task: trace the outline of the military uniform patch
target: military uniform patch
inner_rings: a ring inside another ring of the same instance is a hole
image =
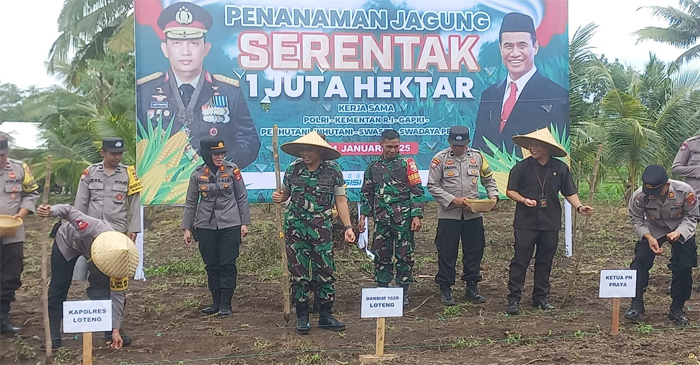
[[[437,168],[439,165],[441,161],[439,158],[435,157],[436,158],[433,158],[430,165],[431,169]]]
[[[688,146],[689,145],[685,142],[683,142],[680,147],[680,151],[684,151],[687,150]]]
[[[129,196],[142,192],[142,186],[137,175],[136,170],[134,166],[127,167],[128,180],[129,178],[127,194]]]
[[[643,202],[643,201],[640,196],[636,196],[634,199],[634,202],[635,206],[640,207],[642,206]]]
[[[689,192],[686,198],[686,201],[692,206],[696,205],[697,201],[697,200],[695,195],[693,191]]]
[[[240,170],[241,169],[235,168],[233,171],[235,178],[238,181],[240,181],[242,178]]]
[[[421,181],[418,169],[415,160],[412,158],[408,158],[407,160],[406,158],[407,166],[407,176],[409,185],[413,186],[414,185],[421,184]]]

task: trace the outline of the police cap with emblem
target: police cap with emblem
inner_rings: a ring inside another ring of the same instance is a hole
[[[212,26],[213,21],[211,15],[205,10],[199,6],[188,2],[179,2],[171,5],[164,9],[158,17],[157,24],[161,28],[168,39],[193,39],[202,38]]]
[[[534,38],[536,37],[536,33],[533,20],[530,16],[520,13],[509,13],[504,16],[502,21],[500,30],[499,35],[499,43],[501,40],[501,36],[503,33],[518,32],[522,32],[529,33]]]
[[[205,138],[200,141],[200,153],[205,153],[206,152],[212,154],[216,154],[226,152],[226,147],[224,142],[222,139],[212,138]]]
[[[470,128],[463,126],[454,126],[450,128],[450,132],[448,140],[451,145],[468,145],[470,140]]]
[[[1,134],[0,135],[0,154],[3,155],[7,155],[9,152],[8,140],[7,137]]]
[[[103,151],[115,153],[124,152],[125,150],[124,139],[117,137],[110,137],[102,139],[102,149]]]
[[[642,175],[643,188],[642,189],[644,194],[648,195],[659,196],[665,185],[668,181],[668,176],[666,170],[663,166],[657,165],[650,165],[646,167]]]

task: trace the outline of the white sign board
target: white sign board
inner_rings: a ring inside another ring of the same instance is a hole
[[[90,300],[86,301],[67,301],[63,303],[63,333],[80,333],[112,331],[112,304],[111,300]]]
[[[361,318],[367,318],[403,317],[403,288],[362,288],[362,297]]]
[[[637,270],[601,270],[600,279],[599,298],[630,298],[635,297],[636,291]]]

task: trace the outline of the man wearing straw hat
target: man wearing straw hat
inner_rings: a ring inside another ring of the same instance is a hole
[[[642,174],[642,186],[635,191],[629,202],[629,212],[638,240],[635,249],[635,257],[629,268],[637,271],[636,295],[624,318],[635,320],[645,313],[643,296],[649,281],[649,270],[652,268],[655,256],[663,252],[662,243],[668,243],[671,247],[672,256],[668,266],[672,273],[671,292],[672,304],[667,318],[675,323],[683,325],[689,322],[683,310],[685,302],[690,298],[692,289],[692,269],[697,266],[697,247],[695,239],[695,230],[700,217],[696,195],[691,185],[680,181],[668,179],[665,167],[657,165],[649,165]]]
[[[371,215],[375,222],[375,229],[372,246],[375,268],[375,279],[379,287],[388,287],[394,276],[393,257],[396,257],[396,284],[403,288],[403,304],[405,308],[409,305],[408,288],[413,279],[413,261],[412,254],[415,248],[414,233],[420,230],[423,216],[424,192],[416,163],[413,158],[407,158],[399,154],[400,136],[396,130],[385,130],[381,136],[382,154],[368,165],[364,173],[361,198],[361,216],[358,222],[358,232],[364,232],[365,217]]]
[[[342,154],[330,146],[315,130],[292,142],[283,144],[281,148],[284,152],[298,158],[286,169],[281,190],[273,192],[272,199],[276,204],[290,199],[285,214],[284,224],[286,247],[291,283],[292,300],[296,310],[297,317],[296,332],[301,335],[310,333],[308,294],[311,268],[315,279],[319,284],[319,314],[319,327],[335,331],[345,330],[345,325],[333,317],[332,309],[335,298],[334,278],[335,265],[332,248],[332,209],[334,201],[343,226],[346,242],[355,242],[355,234],[351,225],[344,180],[340,166],[334,160],[340,158]]]
[[[53,349],[62,347],[60,325],[63,318],[63,303],[67,298],[72,279],[73,270],[78,257],[82,255],[88,259],[89,265],[95,266],[89,278],[90,285],[87,290],[89,298],[112,298],[112,321],[113,331],[104,333],[104,339],[111,342],[110,346],[115,349],[130,345],[132,339],[121,331],[126,298],[125,291],[128,286],[128,277],[134,275],[139,258],[136,246],[125,234],[114,231],[108,222],[88,216],[69,205],[60,204],[52,206],[40,205],[37,212],[40,217],[58,216],[65,220],[59,227],[55,226],[50,236],[54,239],[51,256],[51,280],[49,288],[49,322]]]
[[[0,134],[0,215],[8,215],[16,219],[22,220],[29,214],[34,212],[36,201],[39,196],[38,187],[28,167],[24,162],[8,158],[9,149],[7,136]],[[20,328],[12,324],[9,319],[10,303],[15,300],[15,292],[21,285],[21,274],[23,270],[23,244],[25,237],[25,233],[23,223],[14,234],[4,236],[0,234],[0,334],[12,334],[20,332]]]
[[[559,192],[573,205],[578,213],[588,215],[593,213],[592,207],[582,205],[577,194],[577,190],[569,169],[565,163],[552,157],[567,157],[567,152],[554,139],[549,129],[543,128],[525,135],[513,136],[513,142],[530,151],[531,156],[519,162],[511,169],[507,190],[507,196],[517,202],[514,221],[515,253],[510,265],[508,286],[509,290],[507,310],[507,314],[518,314],[526,273],[536,245],[537,246],[534,269],[533,307],[548,311],[555,308],[546,300],[550,290],[549,280],[554,256],[557,250],[562,210],[559,198]]]
[[[466,282],[465,299],[473,303],[484,303],[487,299],[477,290],[477,285],[482,279],[480,268],[485,246],[485,239],[482,213],[472,211],[466,199],[478,198],[478,180],[485,187],[489,198],[495,201],[498,197],[497,185],[490,167],[479,151],[468,147],[470,140],[470,128],[463,126],[452,126],[448,139],[450,147],[436,154],[431,162],[428,180],[428,190],[438,203],[438,223],[435,241],[438,252],[438,273],[434,279],[440,287],[442,305],[455,305],[450,286],[455,284],[456,267],[460,238],[462,242],[463,262],[463,274],[461,279]]]
[[[202,309],[201,313],[207,315],[230,316],[232,312],[232,299],[237,283],[237,272],[236,261],[239,255],[241,239],[247,235],[251,219],[250,210],[246,188],[240,169],[235,163],[225,160],[228,147],[221,138],[203,138],[200,143],[200,150],[204,163],[196,168],[191,175],[187,192],[182,224],[185,244],[192,245],[192,235],[196,234],[199,241],[199,250],[204,261],[208,279],[208,285],[213,301],[211,305]]]

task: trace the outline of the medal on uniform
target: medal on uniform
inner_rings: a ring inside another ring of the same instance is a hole
[[[183,108],[178,111],[176,117],[178,122],[184,125],[188,125],[192,123],[195,119],[195,115],[193,110],[188,108]]]
[[[186,126],[190,125],[195,119],[194,107],[200,95],[205,78],[201,76],[198,82],[187,106],[184,105],[181,95],[177,91],[179,89],[175,81],[175,77],[170,77],[169,81],[174,98],[178,108],[177,114],[175,116],[176,120],[183,125]]]
[[[216,127],[211,127],[209,130],[209,135],[212,137],[216,136],[217,134],[218,136],[218,131]]]

